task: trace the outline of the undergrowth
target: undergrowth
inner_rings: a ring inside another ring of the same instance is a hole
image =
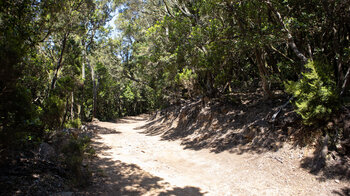
[[[293,94],[295,100],[296,112],[302,117],[304,125],[320,125],[324,122],[328,122],[334,113],[338,111],[340,105],[339,100],[335,79],[332,73],[332,67],[327,63],[321,60],[314,60],[316,61],[311,61],[305,65],[308,71],[302,74],[302,78],[297,81],[290,81],[285,84],[287,92]]]
[[[62,151],[65,155],[64,162],[65,163],[68,170],[72,172],[72,181],[75,186],[84,186],[88,184],[91,176],[91,174],[87,167],[86,167],[82,164],[84,159],[88,157],[94,156],[95,152],[95,151],[91,146],[91,141],[89,137],[78,138],[72,137],[68,142],[62,149]]]

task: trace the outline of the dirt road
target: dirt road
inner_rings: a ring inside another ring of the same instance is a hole
[[[216,154],[207,150],[201,150],[197,151],[184,149],[179,141],[164,141],[158,136],[147,136],[140,127],[147,123],[147,117],[131,117],[123,119],[118,123],[98,122],[94,124],[96,129],[105,130],[100,132],[94,140],[94,145],[97,151],[98,157],[92,162],[93,168],[93,184],[82,194],[93,195],[327,195],[342,194],[346,183],[332,180],[320,181],[317,177],[298,167],[300,157],[291,157],[287,160],[276,157],[274,153],[254,154],[247,153],[239,154],[224,152]]]

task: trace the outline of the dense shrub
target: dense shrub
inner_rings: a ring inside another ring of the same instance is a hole
[[[82,124],[80,118],[75,118],[77,119],[70,120],[66,123],[65,123],[64,127],[67,128],[80,128]]]
[[[9,147],[9,146],[17,148],[18,147],[23,147],[24,144],[28,144],[23,141],[29,141],[40,138],[42,132],[41,125],[42,123],[39,118],[41,108],[36,106],[30,102],[32,102],[31,91],[18,83],[12,90],[3,96],[1,96],[0,113],[0,152],[3,147],[3,145]]]
[[[67,167],[67,169],[71,171],[73,175],[73,184],[76,186],[83,186],[87,184],[91,175],[89,172],[85,171],[86,169],[83,168],[82,163],[85,156],[86,155],[93,155],[94,151],[90,144],[91,142],[90,138],[86,137],[82,138],[76,138],[72,137],[68,142],[68,143],[63,146],[62,151],[64,154],[65,159],[64,161]]]
[[[44,113],[42,117],[43,121],[46,125],[48,129],[52,129],[60,127],[62,122],[65,108],[65,104],[64,100],[59,97],[55,95],[51,95],[48,99],[45,100],[44,107]]]
[[[321,60],[311,61],[306,65],[307,72],[303,73],[301,79],[297,81],[289,81],[286,85],[286,91],[292,94],[295,98],[296,111],[302,117],[304,124],[309,125],[317,124],[322,121],[326,121],[337,110],[339,106],[339,99],[332,69],[330,65]]]

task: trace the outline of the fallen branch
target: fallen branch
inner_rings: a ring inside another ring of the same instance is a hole
[[[275,121],[282,110],[296,97],[292,96],[291,96],[286,103],[285,103],[281,106],[279,108],[272,116],[271,121],[274,122],[275,122]]]

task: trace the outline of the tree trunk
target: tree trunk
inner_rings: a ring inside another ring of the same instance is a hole
[[[96,116],[97,102],[97,84],[94,68],[91,64],[90,69],[91,67],[91,74],[93,85],[93,118],[97,117]]]
[[[82,77],[84,83],[85,77],[85,65],[86,57],[85,50],[83,50],[83,55],[82,70]]]
[[[84,95],[85,79],[85,71],[86,55],[85,44],[84,42],[82,43],[84,48],[83,53],[82,71],[82,86],[81,90],[82,90],[81,102],[81,106],[78,112],[80,117],[80,119],[84,121],[85,120],[84,105],[84,100],[85,96]]]
[[[274,97],[273,96],[273,95],[269,88],[268,82],[265,73],[266,73],[265,68],[265,61],[263,55],[263,53],[261,49],[256,49],[255,54],[256,52],[257,67],[258,65],[259,74],[261,78],[262,86],[262,88],[264,92],[264,96],[268,98]]]
[[[341,91],[340,95],[342,95],[340,96],[344,95],[345,92],[348,85],[349,85],[350,75],[350,67],[349,67],[345,76]]]
[[[69,96],[67,96],[66,101],[65,108],[65,112],[62,120],[61,127],[63,127],[66,121],[67,116],[68,112],[69,105],[68,107],[69,103]]]
[[[214,87],[214,82],[213,77],[211,73],[211,72],[208,71],[206,74],[206,85],[205,83],[206,90],[206,94],[209,98],[213,98],[215,97],[217,93],[215,88]]]
[[[174,18],[174,15],[172,14],[170,9],[169,8],[167,2],[166,4],[166,0],[163,0],[164,6],[165,4],[165,10],[167,14],[168,12],[169,16],[172,16],[170,17]]]
[[[71,120],[74,120],[74,92],[71,92],[71,107],[70,116]]]
[[[79,104],[77,104],[77,116],[80,117],[81,115],[81,105]],[[81,117],[80,119],[82,119]]]
[[[55,87],[55,86],[58,76],[58,72],[62,65],[63,56],[66,45],[68,35],[70,34],[68,33],[67,32],[64,36],[64,39],[62,41],[62,46],[59,59],[58,60],[54,75],[52,79],[51,85],[51,89],[49,90],[53,90]]]
[[[308,60],[305,55],[301,53],[296,45],[293,37],[292,34],[283,21],[283,19],[280,13],[274,8],[272,4],[269,0],[265,0],[270,10],[274,13],[277,18],[277,20],[286,32],[287,32],[288,44],[292,49],[293,51],[297,56],[303,63],[304,65],[307,64]]]
[[[337,78],[337,85],[340,90],[342,88],[341,84],[342,86],[342,81],[344,81],[344,75],[342,69],[342,62],[340,57],[337,63],[337,76],[336,74]]]

